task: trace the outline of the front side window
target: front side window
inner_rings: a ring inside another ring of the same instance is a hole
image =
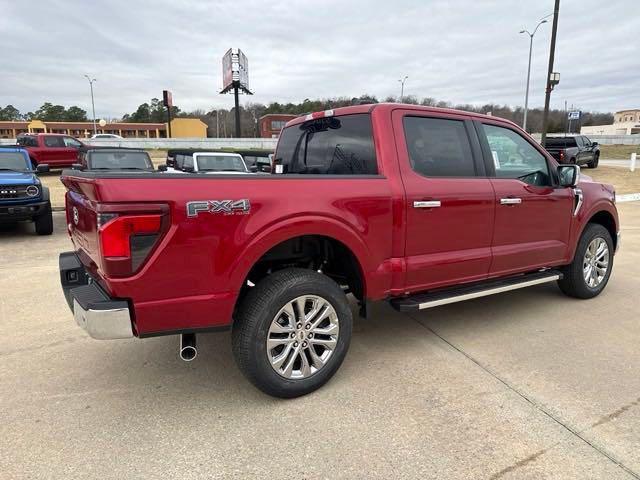
[[[502,178],[517,179],[532,185],[544,186],[551,185],[551,178],[546,158],[524,138],[513,130],[483,123],[483,127],[489,146],[494,163],[496,178]]]
[[[476,173],[472,152],[467,132],[463,121],[435,118],[406,116],[403,121],[405,137],[411,166],[414,171],[426,177],[474,177]]]
[[[284,174],[370,175],[378,174],[370,114],[355,114],[335,117],[319,118],[285,128],[280,137],[275,156],[276,172],[279,173],[280,164]]]
[[[66,146],[62,137],[54,136],[45,136],[44,139],[44,143],[46,147],[55,148],[63,148]]]
[[[80,148],[82,144],[77,140],[71,137],[63,137],[64,143],[66,147]]]

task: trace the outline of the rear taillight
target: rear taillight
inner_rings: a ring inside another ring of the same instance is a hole
[[[563,162],[565,157],[564,152],[565,151],[560,151],[559,158],[560,162]]]
[[[98,212],[97,217],[98,233],[103,272],[108,276],[127,276],[136,273],[149,256],[168,226],[167,208],[159,212],[118,212],[108,211]]]

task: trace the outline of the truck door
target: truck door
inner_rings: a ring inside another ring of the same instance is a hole
[[[66,153],[65,152],[66,148],[62,136],[54,135],[42,135],[43,148],[40,153],[40,163],[46,163],[53,167],[59,166],[64,163]]]
[[[66,165],[70,165],[77,162],[79,157],[78,153],[83,144],[79,141],[72,137],[65,136],[63,139],[65,145],[64,154],[64,160],[63,160]]]
[[[495,223],[492,247],[493,257],[490,274],[496,276],[528,271],[564,263],[568,254],[568,245],[574,198],[572,189],[558,187],[555,178],[555,164],[542,153],[542,149],[516,129],[502,124],[492,124],[489,119],[475,124],[485,153],[487,169],[492,177],[495,194]]]
[[[494,217],[494,194],[490,180],[486,178],[479,141],[471,121],[464,115],[405,110],[395,110],[392,115],[401,175],[405,190],[406,226],[405,256],[406,266],[406,290],[412,292],[426,290],[447,285],[480,280],[487,278],[491,260],[491,245]]]

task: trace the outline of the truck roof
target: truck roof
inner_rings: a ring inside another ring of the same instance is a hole
[[[370,113],[374,110],[385,110],[390,111],[399,108],[424,112],[431,112],[460,114],[473,117],[480,119],[488,119],[518,126],[512,121],[499,117],[472,112],[454,109],[410,104],[392,103],[379,103],[377,104],[367,104],[342,107],[322,112],[317,112],[306,115],[302,115],[287,122],[285,128],[289,126],[299,124],[314,118],[320,118],[324,116],[335,116],[356,114],[363,113]]]

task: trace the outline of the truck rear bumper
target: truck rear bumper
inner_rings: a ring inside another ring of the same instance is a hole
[[[115,339],[130,338],[134,336],[132,325],[132,318],[128,303],[124,300],[112,299],[97,283],[93,282],[86,270],[74,252],[65,252],[59,255],[59,266],[61,285],[68,304],[73,313],[76,323],[88,333],[94,339]]]

